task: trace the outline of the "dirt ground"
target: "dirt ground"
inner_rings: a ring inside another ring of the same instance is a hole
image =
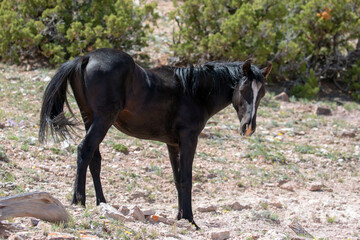
[[[193,168],[193,208],[195,221],[202,229],[197,231],[185,221],[174,221],[177,211],[177,196],[166,146],[162,143],[131,138],[112,127],[101,145],[101,152],[103,157],[101,175],[104,193],[109,205],[119,209],[139,207],[142,211],[151,209],[156,217],[162,217],[166,223],[155,221],[150,217],[142,221],[131,218],[117,220],[105,214],[102,207],[97,207],[90,172],[87,177],[87,208],[70,205],[76,168],[76,148],[85,133],[83,129],[78,130],[78,136],[68,141],[56,142],[50,141],[45,145],[38,144],[37,136],[42,93],[56,69],[0,64],[0,156],[6,154],[7,158],[2,157],[0,161],[0,197],[44,190],[61,201],[71,216],[68,224],[57,224],[41,221],[35,224],[32,218],[15,218],[0,222],[0,237],[6,239],[129,239],[216,239],[216,234],[236,239],[360,239],[360,140],[360,104],[339,98],[332,101],[321,99],[312,101],[290,98],[290,102],[275,100],[274,93],[269,91],[259,106],[256,133],[250,138],[239,136],[239,122],[231,105],[211,118],[200,137]],[[170,53],[167,47],[153,48],[153,64],[163,63]],[[167,19],[171,1],[160,1],[162,24],[171,24]],[[161,34],[154,41],[154,46],[165,46],[170,34]],[[325,107],[331,111],[331,115],[318,115],[315,110],[319,107]],[[74,99],[70,98],[73,109],[77,109]],[[291,230],[300,226],[307,231]]]

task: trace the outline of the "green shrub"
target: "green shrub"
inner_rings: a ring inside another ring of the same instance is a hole
[[[179,29],[175,34],[172,48],[177,56],[185,61],[196,62],[199,58],[203,60],[243,60],[251,57],[259,64],[263,64],[267,61],[273,61],[273,69],[270,79],[281,81],[294,81],[309,85],[304,87],[303,93],[307,92],[311,97],[319,91],[315,89],[309,91],[308,86],[317,84],[308,81],[315,81],[314,74],[320,79],[331,81],[336,78],[338,74],[343,74],[353,67],[358,57],[353,58],[360,50],[360,2],[356,0],[247,0],[240,1],[223,0],[187,0],[172,13],[172,17],[178,23]],[[358,84],[352,84],[352,93],[360,90]],[[358,76],[354,73],[347,76],[348,80]],[[314,75],[309,75],[312,69]]]
[[[356,101],[360,101],[360,60],[359,60],[354,64],[352,65],[350,69],[346,72],[344,77],[347,84],[348,84],[350,93],[354,100],[355,99]]]
[[[120,143],[116,144],[114,144],[113,146],[113,150],[114,148],[116,151],[121,152],[125,154],[128,154],[129,152],[128,148],[124,145]]]
[[[310,73],[308,78],[305,80],[305,84],[299,84],[294,86],[291,90],[291,95],[294,95],[295,97],[302,98],[307,98],[311,99],[315,97],[319,91],[320,90],[319,85],[319,81],[317,77],[316,78],[315,73],[313,69],[310,69]]]
[[[18,62],[22,56],[26,57],[39,55],[50,59],[51,63],[58,64],[69,58],[76,56],[97,48],[108,47],[112,47],[124,50],[138,50],[147,44],[148,34],[151,30],[149,23],[156,20],[158,16],[154,11],[156,4],[145,4],[143,7],[137,6],[130,0],[93,0],[90,5],[88,1],[56,0],[34,0],[30,1],[26,0],[2,0],[0,10],[0,54],[6,59]]]

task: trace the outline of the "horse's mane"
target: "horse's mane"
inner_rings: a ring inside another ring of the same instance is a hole
[[[174,77],[180,84],[186,94],[193,95],[197,94],[200,91],[206,94],[214,93],[225,85],[231,88],[235,88],[238,82],[239,82],[243,75],[241,68],[242,62],[230,62],[226,63],[220,62],[210,62],[200,66],[192,66],[181,68],[180,67],[174,68]]]

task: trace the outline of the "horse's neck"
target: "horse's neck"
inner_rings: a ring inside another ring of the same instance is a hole
[[[207,111],[210,117],[214,115],[229,105],[232,101],[233,90],[232,88],[228,86],[224,86],[224,88],[219,90],[218,92],[214,92],[209,95],[207,100],[206,101],[206,105]]]

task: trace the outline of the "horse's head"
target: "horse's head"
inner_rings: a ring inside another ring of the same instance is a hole
[[[272,68],[271,62],[268,67],[264,69],[260,70],[254,65],[251,65],[251,60],[247,60],[241,65],[243,76],[236,87],[233,94],[233,98],[232,102],[234,107],[237,112],[238,117],[240,121],[240,130],[242,135],[251,136],[255,132],[256,126],[256,117],[257,109],[259,105],[261,100],[265,94],[265,88],[264,83],[268,76]]]

